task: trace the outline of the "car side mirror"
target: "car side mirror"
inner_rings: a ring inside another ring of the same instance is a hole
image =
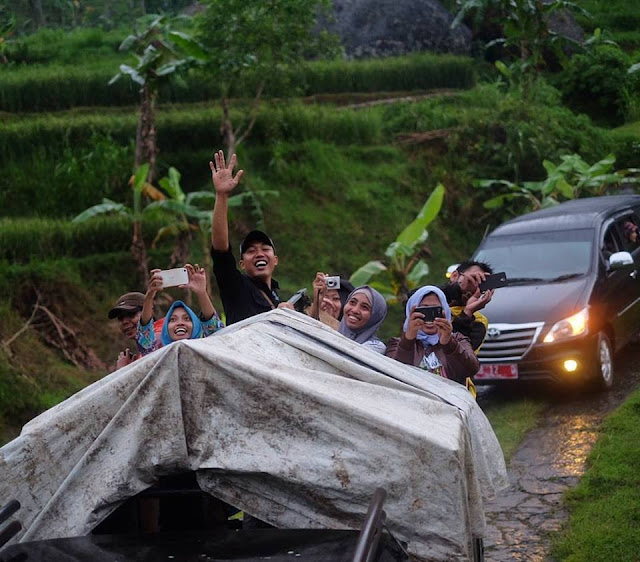
[[[634,265],[634,260],[630,253],[625,251],[613,253],[609,258],[609,269],[613,271],[622,269],[626,267]]]

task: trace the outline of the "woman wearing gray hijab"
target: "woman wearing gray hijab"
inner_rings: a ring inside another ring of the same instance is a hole
[[[387,315],[387,305],[385,299],[379,292],[367,285],[363,285],[351,292],[347,299],[338,331],[346,337],[384,355],[386,348],[385,344],[377,338],[377,331]]]

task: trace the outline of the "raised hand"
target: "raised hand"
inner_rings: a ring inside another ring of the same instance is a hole
[[[197,295],[206,292],[207,288],[207,278],[205,269],[197,264],[193,265],[189,264],[185,264],[189,277],[189,281],[187,285],[180,286],[183,288],[187,288],[193,291]]]
[[[439,342],[441,345],[445,345],[450,342],[452,331],[452,324],[445,318],[438,317],[434,319],[434,323],[437,327],[439,338]]]
[[[134,354],[127,347],[126,350],[119,353],[116,363],[116,368],[119,369],[123,367],[128,365],[134,361]]]
[[[468,271],[460,274],[459,283],[463,293],[468,296],[474,295],[478,289],[479,285],[486,279],[487,274],[482,271],[478,271],[468,272]]]
[[[472,317],[474,313],[483,308],[490,302],[494,294],[494,290],[488,290],[482,294],[478,289],[475,294],[469,298],[466,304],[464,309],[464,313],[469,316]]]
[[[159,269],[154,269],[150,271],[151,275],[147,285],[147,295],[154,296],[163,288],[163,282],[162,278],[160,274],[161,270]]]
[[[209,163],[212,174],[212,179],[215,190],[218,195],[231,193],[239,183],[243,175],[243,170],[239,170],[234,178],[233,171],[237,163],[237,158],[235,153],[230,158],[228,165],[225,162],[224,152],[220,150],[214,154],[214,161],[210,161]]]
[[[405,333],[405,339],[412,341],[416,339],[418,332],[424,329],[426,326],[424,319],[424,315],[420,312],[416,312],[416,307],[412,307],[407,329]]]

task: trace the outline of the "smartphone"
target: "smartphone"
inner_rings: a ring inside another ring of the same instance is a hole
[[[424,317],[424,322],[433,322],[436,318],[443,317],[443,311],[442,306],[420,306],[415,309],[416,312],[420,312]]]
[[[479,286],[481,292],[487,292],[485,291],[507,286],[508,284],[507,276],[505,272],[498,273],[486,276],[485,280]]]
[[[182,285],[186,285],[189,281],[188,273],[186,268],[173,268],[175,269],[163,270],[160,272],[161,278],[162,276],[163,288],[164,288]]]

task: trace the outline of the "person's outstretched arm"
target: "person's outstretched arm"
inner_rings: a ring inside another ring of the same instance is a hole
[[[189,277],[189,283],[185,287],[189,289],[196,294],[200,308],[201,316],[203,320],[208,320],[216,314],[215,308],[207,291],[206,273],[204,269],[197,264],[194,266],[190,264],[185,264]]]
[[[160,274],[161,269],[151,270],[151,277],[148,284],[142,311],[139,321],[135,339],[143,356],[158,348],[159,344],[155,337],[155,333],[153,323],[153,316],[154,300],[158,291],[162,289],[162,278]]]
[[[225,326],[217,313],[207,290],[206,270],[198,265],[184,264],[189,274],[189,283],[185,287],[195,293],[199,303],[201,321],[205,338],[214,333]]]
[[[214,161],[210,161],[209,163],[212,174],[212,179],[216,195],[212,219],[211,243],[214,250],[226,252],[229,247],[228,216],[228,198],[233,190],[238,184],[243,174],[243,170],[239,170],[234,178],[233,171],[237,163],[236,153],[232,155],[227,166],[222,149],[214,154]]]

